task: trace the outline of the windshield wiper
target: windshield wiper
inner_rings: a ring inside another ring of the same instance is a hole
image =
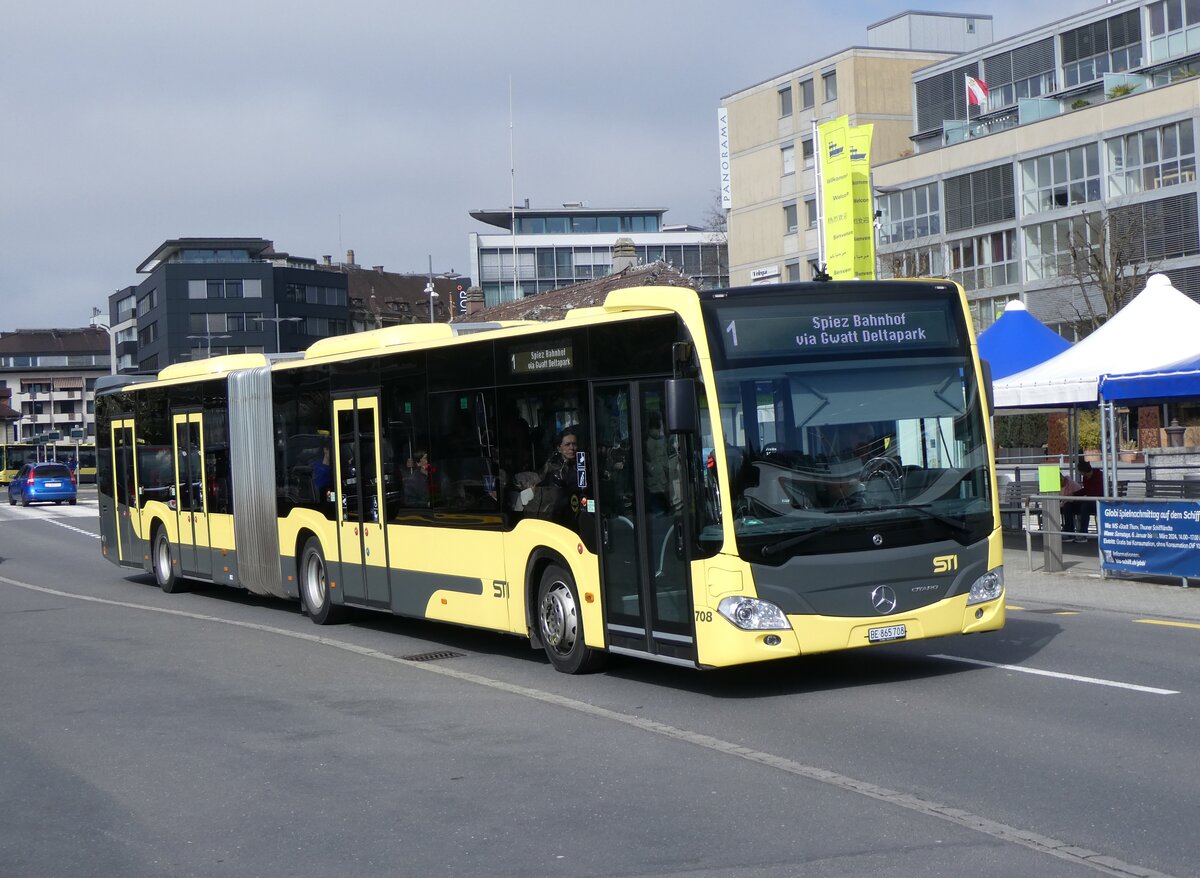
[[[761,546],[761,552],[764,557],[770,557],[802,543],[820,534],[845,526],[846,522],[836,521],[812,529],[804,533],[773,543]]]
[[[859,511],[875,511],[904,510],[915,510],[941,523],[965,533],[970,533],[973,529],[962,520],[946,516],[931,509],[931,504],[894,504],[865,507],[861,507]]]

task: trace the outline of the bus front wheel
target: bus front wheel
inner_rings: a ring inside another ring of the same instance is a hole
[[[603,656],[600,652],[586,646],[577,589],[570,574],[557,565],[551,565],[544,571],[539,585],[537,611],[539,634],[548,658],[557,670],[569,674],[586,673],[595,670],[600,666]]]
[[[315,537],[310,537],[306,542],[301,554],[300,567],[300,589],[303,605],[310,618],[315,624],[324,625],[337,623],[344,618],[345,608],[333,604],[328,583],[326,563],[319,540]]]
[[[181,592],[183,588],[181,580],[176,571],[172,557],[171,546],[164,527],[159,527],[155,533],[152,556],[153,562],[152,566],[156,582],[163,592],[170,594]]]

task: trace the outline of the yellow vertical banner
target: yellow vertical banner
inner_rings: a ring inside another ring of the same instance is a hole
[[[818,126],[821,166],[823,231],[825,246],[826,272],[835,280],[855,278],[855,260],[853,210],[853,192],[852,188],[848,117],[844,115]]]
[[[853,253],[854,277],[865,280],[875,279],[875,246],[873,201],[870,179],[870,153],[873,128],[872,123],[848,128],[849,159],[852,188],[854,242]]]

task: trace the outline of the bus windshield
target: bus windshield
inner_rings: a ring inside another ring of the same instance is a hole
[[[985,538],[992,529],[991,480],[982,406],[970,353],[947,305],[944,326],[936,318],[937,307],[921,302],[923,324],[913,320],[909,304],[890,302],[859,309],[857,315],[898,313],[907,320],[898,327],[924,327],[917,345],[825,345],[788,355],[777,326],[767,344],[747,351],[748,320],[725,313],[719,325],[741,331],[737,351],[727,331],[724,355],[715,373],[730,493],[722,513],[732,515],[739,551],[746,560],[770,563],[798,555],[859,551],[872,545],[914,545],[950,539],[965,545]],[[840,304],[832,317],[826,304],[818,320],[840,322],[853,306]]]

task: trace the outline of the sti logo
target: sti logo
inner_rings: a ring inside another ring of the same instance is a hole
[[[958,569],[958,560],[957,555],[945,555],[943,556],[937,556],[933,558],[933,569],[934,573],[948,573]]]

